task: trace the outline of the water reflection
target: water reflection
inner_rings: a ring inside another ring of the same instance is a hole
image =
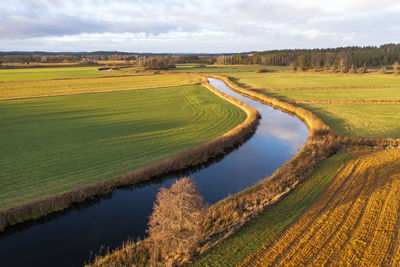
[[[257,134],[264,135],[270,134],[276,136],[284,142],[287,142],[288,146],[290,146],[292,153],[297,151],[303,146],[304,142],[304,137],[301,132],[301,127],[303,126],[294,127],[293,123],[288,122],[285,118],[281,118],[281,116],[276,116],[279,118],[273,118],[271,117],[265,118],[265,123],[259,127]]]

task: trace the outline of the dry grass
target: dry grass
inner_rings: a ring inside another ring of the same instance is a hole
[[[272,243],[268,243],[244,262],[243,266],[310,265],[320,265],[383,266],[398,266],[400,262],[400,244],[399,240],[400,222],[400,150],[387,150],[373,153],[369,152],[346,164],[340,169],[331,183],[324,191],[313,205],[301,216],[299,220]]]

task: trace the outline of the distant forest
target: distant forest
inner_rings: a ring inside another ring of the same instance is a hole
[[[239,64],[254,64],[284,66],[291,66],[292,69],[303,70],[309,69],[342,70],[347,70],[381,66],[392,65],[400,61],[400,44],[386,44],[378,47],[373,46],[361,47],[344,47],[324,49],[305,49],[283,50],[276,50],[235,54],[146,54],[119,52],[108,52],[74,53],[57,53],[35,52],[0,52],[0,64],[15,63],[21,63],[29,65],[31,63],[58,63],[62,62],[85,63],[95,64],[99,61],[116,60],[122,60],[127,64],[137,64],[138,62],[149,61],[153,57],[167,57],[169,62],[180,63],[222,64],[224,65]]]
[[[245,56],[241,55],[227,56],[221,56],[217,58],[217,64],[257,64],[283,66],[290,66],[293,68],[305,69],[310,68],[316,69],[321,68],[338,68],[343,67],[352,68],[350,67],[359,68],[365,66],[370,67],[386,65],[392,65],[396,62],[400,61],[400,44],[387,44],[377,47],[343,47],[328,49],[307,49],[285,50],[275,50],[262,52],[258,52]]]

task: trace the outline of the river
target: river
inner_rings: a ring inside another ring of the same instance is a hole
[[[257,109],[262,117],[256,132],[247,142],[218,161],[196,170],[190,170],[186,173],[163,178],[117,190],[105,196],[74,206],[63,211],[51,214],[42,218],[8,228],[4,233],[0,234],[0,266],[80,266],[90,258],[92,253],[97,253],[107,247],[113,249],[129,238],[134,239],[145,236],[149,216],[152,210],[152,205],[159,188],[169,186],[180,177],[189,175],[193,177],[206,202],[213,204],[229,195],[240,191],[256,183],[261,179],[269,176],[284,163],[294,156],[306,141],[308,134],[308,130],[305,124],[296,117],[241,95],[229,89],[224,82],[209,78],[210,83],[219,90],[236,98]]]

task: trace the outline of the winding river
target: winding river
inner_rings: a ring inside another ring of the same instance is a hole
[[[115,191],[103,197],[74,206],[64,211],[51,214],[42,218],[18,225],[7,229],[4,233],[0,234],[0,266],[80,266],[89,260],[92,253],[97,253],[107,247],[113,249],[129,238],[134,239],[145,236],[145,230],[155,196],[160,187],[169,187],[177,178],[189,175],[194,178],[206,202],[212,204],[228,196],[244,189],[264,178],[269,176],[286,161],[293,157],[306,141],[308,134],[308,130],[305,124],[296,117],[236,93],[229,89],[224,82],[209,78],[210,83],[219,90],[244,102],[257,109],[262,116],[260,123],[254,136],[244,144],[221,159],[200,169],[187,171],[188,173],[162,178]]]

